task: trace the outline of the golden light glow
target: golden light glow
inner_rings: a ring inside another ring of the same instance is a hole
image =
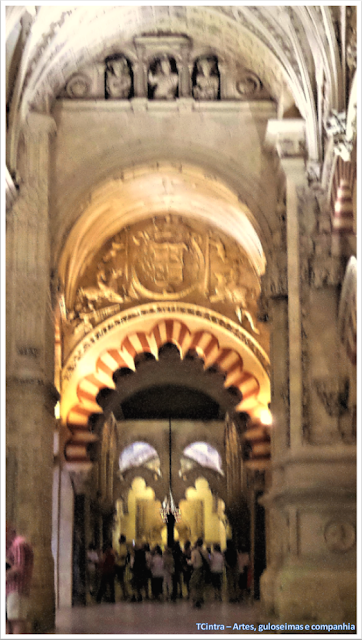
[[[270,425],[274,422],[273,421],[272,415],[269,409],[262,409],[260,413],[260,420],[263,425]]]
[[[60,402],[58,401],[55,406],[54,409],[54,413],[55,417],[57,420],[60,419]]]

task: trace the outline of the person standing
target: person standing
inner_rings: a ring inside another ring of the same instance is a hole
[[[110,542],[106,542],[103,547],[103,553],[101,557],[99,565],[100,567],[100,584],[96,600],[99,604],[105,595],[107,595],[107,590],[109,587],[110,595],[109,593],[110,602],[115,603],[115,555]]]
[[[119,539],[119,547],[116,553],[115,566],[115,574],[120,586],[122,592],[122,596],[123,600],[127,600],[128,595],[125,583],[125,573],[129,554],[126,542],[126,537],[122,534]]]
[[[166,600],[169,600],[173,598],[173,580],[175,569],[175,564],[173,555],[170,547],[166,547],[163,554],[164,576],[163,584],[164,590],[164,595]]]
[[[205,568],[209,566],[205,551],[203,549],[203,539],[199,538],[197,541],[195,546],[191,553],[191,557],[190,564],[192,565],[193,569],[192,575],[190,581],[190,589],[193,602],[196,608],[200,608],[204,600],[204,591],[206,582],[205,579]]]
[[[6,630],[7,634],[23,634],[27,633],[27,621],[29,613],[29,599],[33,570],[33,550],[29,542],[23,537],[17,534],[15,529],[12,525],[6,524],[6,561],[7,565],[6,572]]]
[[[191,598],[190,597],[190,581],[192,573],[191,556],[191,543],[188,539],[184,544],[183,559],[183,580],[186,587],[187,593],[187,599]]]
[[[161,549],[159,545],[157,545],[154,550],[151,562],[150,564],[152,577],[151,579],[152,593],[154,600],[161,600],[163,591],[164,569],[164,562]]]
[[[97,595],[98,587],[98,571],[99,555],[96,549],[94,544],[90,544],[88,548],[87,555],[87,564],[88,578],[89,592],[92,597],[94,597]]]
[[[210,567],[211,581],[214,591],[215,600],[221,601],[222,599],[221,593],[222,585],[222,581],[224,569],[224,558],[219,544],[214,544],[214,548],[213,552],[210,557]]]
[[[142,591],[145,595],[145,590],[146,584],[148,577],[147,571],[146,554],[144,547],[141,542],[137,542],[134,548],[134,556],[132,568],[133,577],[132,578],[132,585],[134,592],[132,599],[133,602],[142,602]]]
[[[242,600],[246,598],[248,585],[247,584],[248,572],[248,568],[250,564],[250,558],[249,554],[244,546],[240,546],[242,547],[238,550],[238,567],[239,577],[238,582],[240,593],[240,599]]]
[[[225,563],[226,569],[227,585],[228,595],[229,602],[237,602],[238,598],[238,574],[237,551],[233,542],[230,538],[227,542],[227,548],[224,554]]]
[[[182,568],[183,554],[179,542],[175,540],[172,551],[174,562],[174,571],[172,580],[173,580],[172,599],[174,602],[178,598],[183,598],[182,589]]]

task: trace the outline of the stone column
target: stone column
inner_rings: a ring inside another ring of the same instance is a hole
[[[7,230],[7,450],[15,464],[16,472],[13,491],[7,509],[18,531],[29,539],[34,549],[34,574],[31,598],[32,623],[34,631],[46,632],[54,629],[54,582],[53,559],[51,550],[53,459],[54,406],[57,400],[57,393],[53,385],[54,347],[54,333],[51,292],[49,225],[49,188],[48,181],[49,159],[49,135],[56,130],[52,117],[33,113],[29,114],[20,136],[19,161],[21,179],[20,192],[8,215]]]
[[[339,415],[342,410],[337,331],[338,268],[328,247],[331,233],[318,235],[318,222],[321,214],[313,187],[308,187],[304,179],[304,161],[300,154],[305,147],[303,139],[303,121],[274,121],[269,123],[269,134],[274,134],[274,141],[286,178],[287,268],[288,370],[289,441],[273,447],[272,486],[262,501],[270,512],[271,536],[267,569],[262,578],[262,598],[268,609],[284,620],[292,620],[296,623],[340,624],[344,621],[355,623],[355,447],[342,442],[339,432]],[[272,345],[272,369],[278,366],[279,358]],[[280,306],[280,314],[273,317],[281,319],[283,311]],[[275,545],[277,534],[281,542]]]
[[[141,54],[139,61],[133,65],[134,77],[134,94],[135,98],[147,98],[147,63],[143,58]]]
[[[89,469],[88,471],[72,471],[69,473],[74,493],[73,502],[74,507],[73,524],[72,557],[72,606],[87,605],[87,588],[88,584],[87,567],[87,546],[89,534],[89,506],[91,487],[91,480],[92,476]]]
[[[191,79],[192,69],[190,73],[190,66],[188,62],[189,56],[188,48],[187,50],[183,50],[178,62],[179,78],[179,98],[187,98],[191,97],[192,89],[191,83]]]

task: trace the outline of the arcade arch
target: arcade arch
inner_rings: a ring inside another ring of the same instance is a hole
[[[249,210],[232,191],[215,176],[211,178],[194,167],[174,167],[166,164],[155,169],[139,168],[97,190],[69,234],[59,262],[60,296],[59,330],[63,347],[60,412],[63,431],[65,467],[73,478],[83,475],[88,478],[88,487],[102,477],[103,486],[115,489],[98,500],[103,522],[101,526],[91,519],[98,532],[94,537],[110,535],[111,517],[116,503],[117,533],[122,525],[135,532],[135,516],[121,515],[120,490],[124,506],[137,478],[142,477],[159,501],[168,493],[168,480],[160,475],[165,464],[162,448],[135,424],[133,428],[121,413],[129,398],[149,389],[174,385],[206,395],[224,407],[220,419],[214,426],[226,476],[194,463],[182,465],[183,453],[192,442],[204,440],[202,423],[194,423],[193,437],[185,438],[190,428],[185,422],[177,426],[183,444],[173,451],[173,459],[177,466],[172,490],[177,504],[182,498],[190,519],[196,504],[203,509],[205,500],[185,498],[186,482],[198,485],[200,473],[219,502],[216,509],[217,527],[216,541],[226,542],[226,521],[221,512],[242,497],[242,458],[247,466],[265,471],[270,459],[270,433],[265,425],[270,423],[270,378],[268,350],[268,332],[257,316],[257,299],[260,294],[260,282],[266,263],[259,227]],[[129,446],[137,440],[151,444],[160,456],[158,467],[124,469],[121,479],[114,472],[114,452],[107,444],[112,440]],[[128,275],[128,282],[96,278],[99,268]],[[177,349],[172,363],[165,366],[164,349]],[[231,437],[225,422],[228,414],[236,424]],[[150,255],[155,256],[160,273],[154,271]],[[207,527],[210,539],[213,517],[210,511]],[[231,446],[236,454],[227,461],[225,457]],[[212,428],[205,441],[213,446]],[[73,584],[75,599],[82,587]],[[156,512],[155,502],[143,508]],[[182,532],[197,530],[192,524]],[[159,418],[156,430],[164,428]],[[144,261],[147,267],[142,271],[139,266]],[[138,210],[133,209],[138,194]],[[248,290],[253,293],[246,304]],[[132,239],[137,252],[132,254]],[[113,480],[105,480],[109,472]]]

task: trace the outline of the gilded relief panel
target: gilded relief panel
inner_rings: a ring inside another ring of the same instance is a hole
[[[183,301],[197,304],[214,310],[237,322],[253,335],[261,333],[256,323],[257,301],[260,291],[259,279],[246,254],[236,242],[218,230],[212,229],[195,221],[184,220],[180,215],[156,216],[123,229],[106,244],[94,257],[79,278],[74,297],[64,309],[63,318],[65,342],[65,358],[77,343],[99,323],[124,309],[154,301]]]

